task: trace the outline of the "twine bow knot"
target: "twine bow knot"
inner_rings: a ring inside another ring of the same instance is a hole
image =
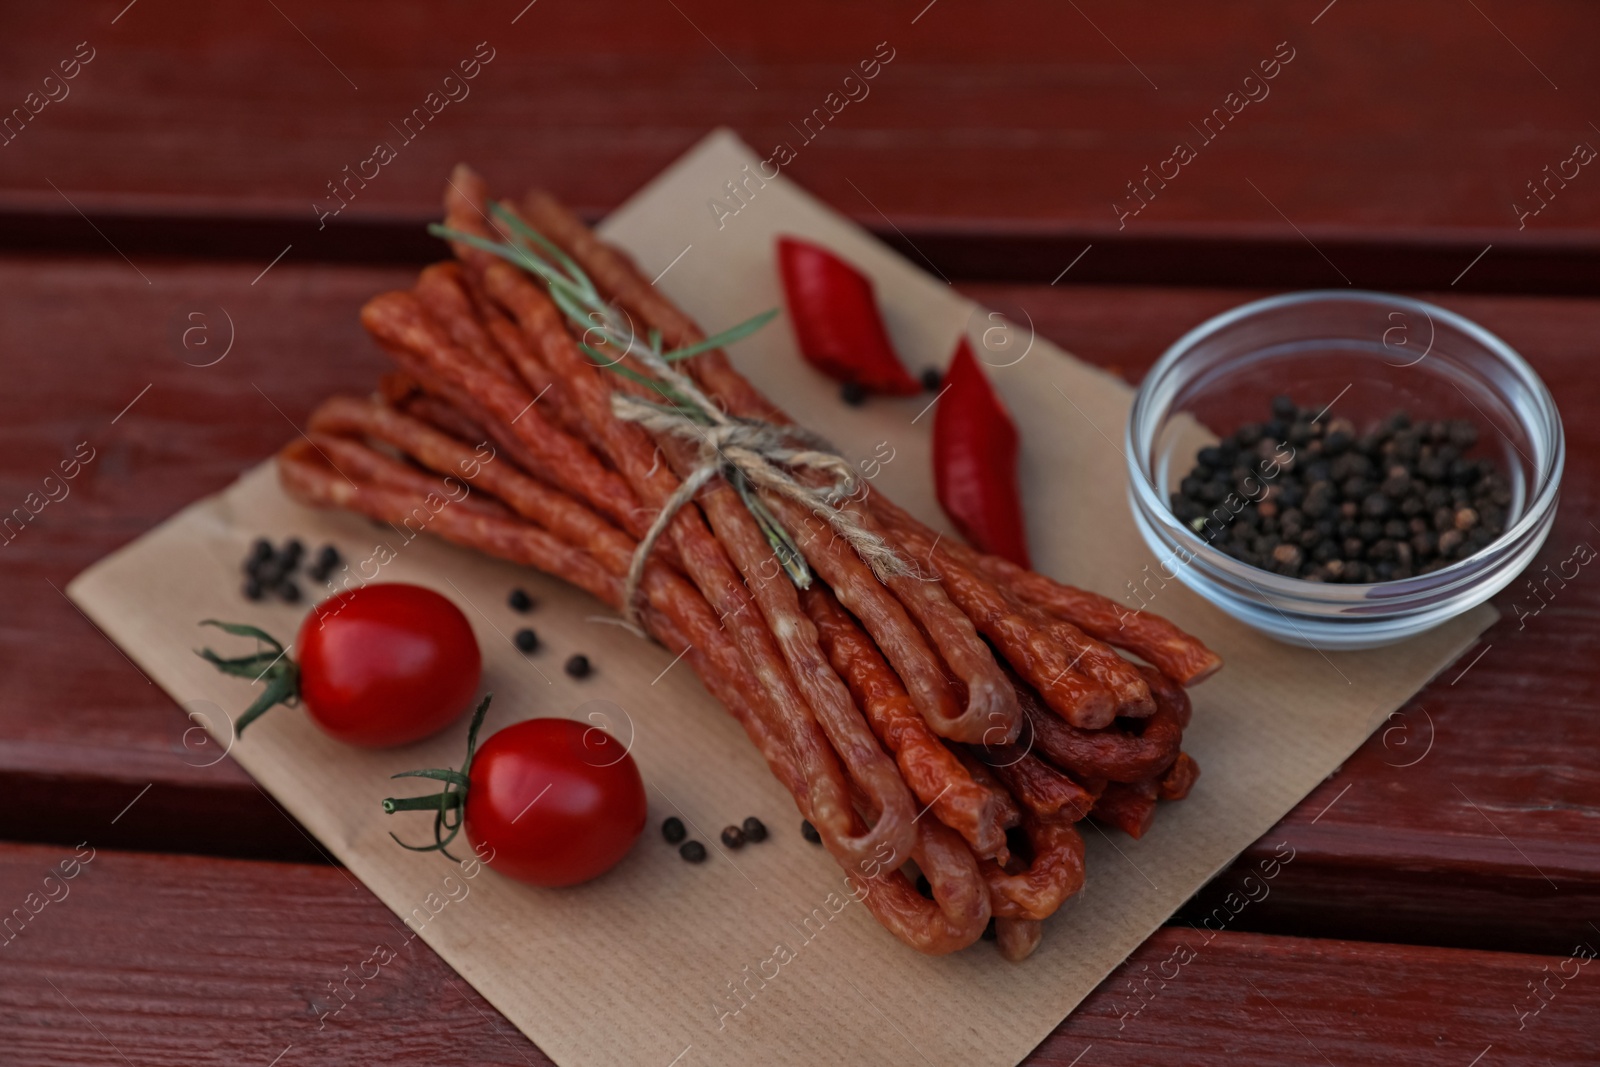
[[[697,464],[666,502],[638,546],[631,562],[624,593],[624,611],[636,623],[636,596],[645,566],[655,544],[677,513],[709,482],[720,475],[737,491],[773,548],[778,563],[800,589],[810,587],[810,571],[795,540],[757,494],[765,490],[789,500],[823,521],[850,545],[880,580],[911,572],[886,540],[865,527],[855,514],[839,505],[861,485],[856,469],[817,436],[799,427],[730,416],[699,389],[698,385],[651,349],[634,349],[640,361],[656,375],[655,388],[674,403],[659,403],[621,392],[612,394],[612,409],[617,418],[638,424],[657,435],[675,436],[694,443],[698,448]],[[806,469],[826,475],[827,485],[813,488],[795,476]]]

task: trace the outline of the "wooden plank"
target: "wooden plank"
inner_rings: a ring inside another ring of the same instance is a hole
[[[0,150],[0,230],[12,247],[104,249],[80,210],[127,254],[204,247],[264,261],[292,242],[299,258],[425,252],[416,224],[438,212],[440,176],[459,158],[473,159],[512,190],[537,179],[593,214],[610,209],[715,125],[729,125],[764,153],[788,143],[795,155],[784,169],[832,204],[890,236],[913,242],[952,276],[1048,281],[1088,242],[1097,246],[1074,274],[1080,280],[1290,285],[1446,286],[1487,244],[1496,246],[1460,285],[1593,292],[1599,283],[1600,184],[1571,159],[1577,142],[1600,142],[1584,104],[1600,83],[1587,52],[1598,18],[1587,4],[1371,5],[1233,0],[1190,11],[1144,2],[859,5],[820,0],[801,17],[727,0],[672,5],[461,3],[446,16],[376,3],[251,5],[237,11],[191,1],[133,7],[107,0],[92,19],[64,19],[48,6],[12,13],[0,50],[0,106],[15,107],[87,38],[95,59]],[[409,141],[398,127],[483,40],[495,57]],[[397,157],[343,192],[350,205],[320,231],[315,207],[385,140]],[[877,53],[894,58],[843,102],[844,76]],[[1182,141],[1196,153],[1192,163],[1163,165]],[[1276,77],[1244,84],[1266,61]]]
[[[0,782],[41,803],[0,813],[0,837],[62,841],[90,837],[113,846],[311,859],[319,852],[227,760],[205,768],[213,752],[183,747],[188,721],[55,591],[85,566],[275,450],[325,394],[368,389],[383,363],[356,328],[354,309],[368,294],[407,281],[406,272],[277,266],[252,286],[257,266],[145,266],[150,286],[122,260],[0,260],[0,350],[11,354],[0,395],[0,443],[12,460],[0,481],[6,499],[17,503],[80,440],[100,450],[63,502],[49,505],[22,536],[3,548],[10,578],[0,589],[7,639],[0,643]],[[1591,681],[1597,588],[1577,580],[1524,631],[1505,621],[1485,637],[1490,649],[1459,685],[1449,672],[1407,707],[1410,734],[1381,733],[1234,872],[1240,877],[1287,834],[1301,854],[1267,900],[1233,925],[1293,930],[1309,922],[1330,933],[1557,950],[1567,938],[1571,916],[1600,890],[1600,850],[1590,829],[1600,806],[1600,778],[1590,760],[1597,712]],[[1196,322],[1254,294],[1226,291],[974,286],[971,294],[1016,315],[1083,357],[1136,377],[1161,348]],[[1588,375],[1590,340],[1600,328],[1600,303],[1566,300],[1445,298],[1519,346],[1544,373],[1569,415],[1565,504],[1544,559],[1564,559],[1594,509],[1600,430],[1574,414],[1600,409],[1599,388]],[[219,331],[217,306],[228,308],[240,340],[224,361],[205,369],[184,364],[170,329],[199,307]],[[148,785],[152,788],[112,827],[106,823]],[[1206,897],[1188,914],[1197,924],[1216,904]],[[110,421],[148,385],[150,389],[118,422]],[[1537,701],[1538,728],[1529,728],[1525,708]],[[1428,728],[1437,741],[1415,762]],[[61,662],[70,648],[71,670],[40,668]]]
[[[17,1061],[40,1066],[359,1063],[541,1065],[550,1063],[368,892],[335,868],[100,851],[69,880],[49,883],[56,900],[2,934],[8,964],[0,974],[0,1041]],[[1297,939],[1225,932],[1206,940],[1192,931],[1170,927],[1157,932],[1030,1056],[1028,1063],[1044,1067],[1180,1062],[1197,1065],[1384,1062],[1464,1067],[1491,1047],[1494,1064],[1585,1064],[1591,1062],[1600,986],[1564,955],[1552,957]],[[0,901],[19,908],[74,851],[68,847],[0,845]],[[1572,946],[1600,941],[1579,922]],[[898,1021],[915,1044],[916,1019]],[[597,1025],[617,1006],[595,1005]],[[1546,983],[1540,1000],[1527,985]]]

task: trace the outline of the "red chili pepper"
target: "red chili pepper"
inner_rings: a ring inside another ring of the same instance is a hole
[[[966,339],[961,339],[945,379],[946,389],[938,400],[934,418],[933,451],[936,488],[940,504],[969,544],[1031,570],[1016,472],[1019,438],[1015,427],[974,356]]]
[[[870,280],[852,266],[820,246],[784,236],[778,240],[778,257],[790,316],[803,358],[825,374],[842,382],[855,384],[877,393],[911,396],[922,388],[898,361],[880,317]]]

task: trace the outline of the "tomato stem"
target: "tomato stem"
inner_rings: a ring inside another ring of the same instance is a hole
[[[266,682],[266,689],[234,722],[235,735],[241,736],[244,729],[270,708],[280,703],[290,707],[299,702],[299,665],[287,655],[285,649],[274,637],[256,627],[207,619],[198,625],[216,627],[234,635],[251,637],[268,647],[263,650],[243,657],[225,658],[208,648],[195,651],[224,673]]]
[[[381,803],[386,814],[402,811],[434,811],[434,844],[421,846],[409,845],[391,831],[390,836],[404,848],[414,851],[438,851],[459,863],[447,848],[459,832],[462,824],[466,793],[470,783],[469,773],[477,745],[478,734],[492,699],[493,693],[486,695],[475,711],[469,729],[466,757],[459,772],[453,768],[412,770],[394,774],[392,778],[420,777],[446,782],[444,789],[436,793],[404,798],[387,798]]]

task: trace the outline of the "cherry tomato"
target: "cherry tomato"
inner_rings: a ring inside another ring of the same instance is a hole
[[[386,583],[362,586],[322,601],[303,621],[296,643],[300,672],[300,694],[308,714],[325,732],[344,742],[365,747],[399,746],[425,738],[451,724],[467,709],[480,681],[481,655],[469,623],[459,608],[437,592],[413,584]]]
[[[471,757],[464,809],[464,828],[474,850],[494,869],[517,880],[543,887],[567,886],[590,880],[616,866],[640,834],[647,820],[647,803],[641,775],[626,747],[601,729],[563,718],[536,718],[512,725],[491,736]]]
[[[303,622],[296,642],[297,660],[271,635],[251,625],[206,620],[201,624],[258,641],[254,653],[228,659],[207,648],[198,653],[223,672],[263,686],[253,704],[234,720],[237,735],[275,704],[303,702],[310,718],[333,738],[366,748],[405,745],[436,733],[462,715],[479,683],[482,658],[467,619],[448,599],[428,589],[406,584],[375,584],[348,591],[320,603]]]

